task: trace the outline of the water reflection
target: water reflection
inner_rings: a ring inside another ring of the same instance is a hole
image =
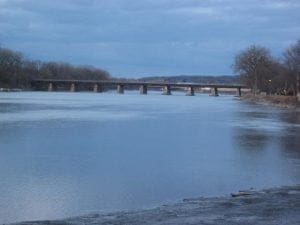
[[[249,150],[260,151],[264,150],[270,138],[269,134],[267,134],[263,131],[258,130],[254,129],[244,128],[238,127],[237,129],[236,127],[234,139],[235,140],[238,147],[242,150]]]
[[[279,115],[280,119],[285,122],[291,124],[296,126],[294,127],[299,127],[300,123],[300,113],[299,109],[295,110],[282,110],[280,114]]]
[[[300,157],[300,111],[287,110],[287,111],[282,112],[280,115],[280,120],[290,124],[290,126],[288,126],[283,130],[282,131],[281,135],[279,135],[279,142],[286,154],[288,154],[290,158],[295,158],[299,159]]]
[[[234,138],[233,138],[235,142],[237,147],[242,150],[250,150],[261,151],[265,149],[268,143],[272,137],[272,135],[278,126],[278,122],[274,119],[274,115],[271,109],[267,110],[258,106],[254,105],[250,105],[250,110],[240,110],[234,113],[235,118],[238,122],[234,123]]]
[[[298,137],[293,135],[292,136],[286,135],[279,138],[279,142],[282,147],[282,149],[290,156],[288,157],[300,159],[300,140],[299,136]],[[298,128],[298,134],[299,134],[300,130]]]
[[[234,131],[234,140],[238,149],[248,151],[248,150],[263,151],[269,150],[274,154],[279,153],[283,159],[300,159],[300,110],[280,109],[270,108],[266,106],[261,106],[250,104],[251,107],[249,111],[242,111],[235,112],[235,115],[241,123],[236,124]],[[299,162],[294,162],[298,167]]]

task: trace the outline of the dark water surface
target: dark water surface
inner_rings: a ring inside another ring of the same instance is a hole
[[[30,92],[26,93],[0,93],[0,223],[4,223],[25,220],[52,219],[97,212],[103,212],[147,208],[189,197],[206,196],[219,196],[241,189],[253,187],[257,189],[283,185],[300,184],[300,112],[250,104],[237,100],[230,96],[210,97],[206,95],[188,97],[181,93],[175,93],[171,96],[162,96],[158,93],[153,92],[145,96],[140,95],[136,92],[126,92],[125,96],[112,93],[61,93]]]

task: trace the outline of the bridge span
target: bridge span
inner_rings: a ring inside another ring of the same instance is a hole
[[[161,82],[132,81],[120,80],[73,80],[51,79],[35,79],[31,81],[31,85],[34,90],[42,89],[43,90],[52,91],[56,90],[56,87],[60,85],[68,86],[70,91],[74,93],[77,89],[77,86],[82,85],[88,86],[95,92],[102,92],[103,88],[109,86],[116,86],[117,93],[122,94],[124,93],[126,87],[138,87],[141,94],[147,94],[148,87],[157,88],[162,88],[164,95],[171,95],[171,91],[175,89],[182,89],[186,90],[186,95],[192,96],[195,95],[195,89],[206,88],[210,88],[211,92],[210,95],[215,96],[219,96],[218,89],[223,88],[236,90],[236,96],[241,96],[242,92],[241,91],[242,88],[246,88],[246,86],[238,84],[213,84],[191,83],[183,83]]]

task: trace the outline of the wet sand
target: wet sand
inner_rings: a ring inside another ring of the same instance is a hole
[[[94,214],[52,221],[39,221],[15,223],[15,225],[97,225],[139,225],[143,224],[160,225],[164,224],[175,225],[199,225],[204,224],[219,225],[255,225],[281,225],[286,224],[293,225],[300,224],[300,185],[268,189],[260,191],[242,191],[226,196],[221,197],[184,199],[183,201],[175,204],[165,205],[152,209],[136,211],[120,212],[105,214]]]

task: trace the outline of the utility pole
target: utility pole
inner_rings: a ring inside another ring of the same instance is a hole
[[[296,89],[298,95],[299,93],[299,74],[300,72],[298,72],[297,76],[297,80]]]
[[[296,83],[297,81],[296,86],[296,95],[299,102],[300,100],[300,95],[299,84],[300,80],[299,82],[300,78],[299,80],[300,74],[299,76],[300,71],[300,67],[299,65],[299,70],[296,72],[298,72],[297,75],[297,79]]]

